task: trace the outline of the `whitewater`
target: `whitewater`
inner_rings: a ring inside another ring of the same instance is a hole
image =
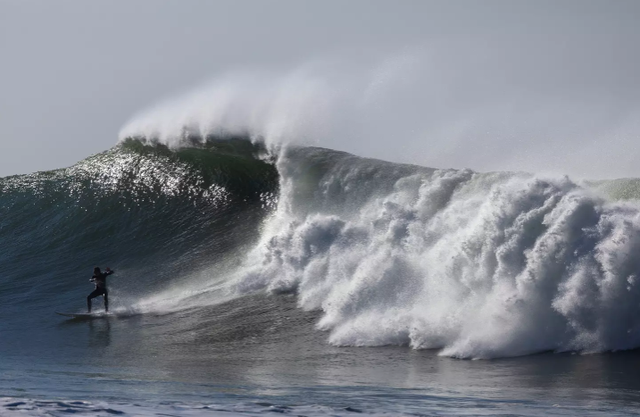
[[[503,169],[487,170],[385,161],[322,145],[377,133],[390,140],[419,126],[408,122],[391,129],[377,118],[397,103],[380,99],[404,96],[384,84],[420,64],[405,57],[378,67],[360,82],[330,71],[314,77],[305,69],[283,77],[262,74],[232,75],[194,93],[134,116],[122,129],[117,145],[65,169],[0,178],[0,415],[254,415],[268,412],[297,415],[639,415],[640,381],[633,373],[640,345],[640,257],[640,179],[581,179],[551,172]],[[53,312],[83,310],[90,272],[95,265],[116,270],[109,282],[112,317],[91,320],[64,320]],[[449,152],[441,142],[428,158],[441,159]]]
[[[637,203],[609,201],[595,190],[578,186],[567,178],[543,178],[522,174],[480,174],[465,170],[432,170],[391,165],[342,155],[333,158],[325,174],[312,179],[315,161],[301,165],[281,160],[278,167],[283,176],[281,202],[254,256],[258,265],[237,283],[242,290],[264,288],[273,291],[297,291],[299,307],[324,313],[317,327],[330,331],[329,340],[332,344],[358,346],[407,345],[417,349],[440,349],[443,355],[465,358],[492,358],[552,351],[598,352],[639,347],[640,339],[637,273],[639,269],[640,221]],[[303,193],[311,186],[313,193]]]

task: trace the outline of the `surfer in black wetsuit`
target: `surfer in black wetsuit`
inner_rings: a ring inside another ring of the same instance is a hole
[[[95,290],[88,295],[87,300],[88,313],[92,312],[91,311],[91,301],[92,299],[102,295],[104,299],[105,312],[108,312],[108,294],[106,286],[106,277],[114,273],[115,272],[108,267],[106,268],[105,272],[101,272],[100,267],[95,267],[93,275],[89,282],[95,283]]]

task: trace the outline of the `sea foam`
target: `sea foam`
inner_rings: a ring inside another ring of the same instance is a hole
[[[248,261],[247,272],[237,285],[239,292],[265,288],[275,292],[297,290],[300,308],[324,311],[317,328],[328,330],[331,344],[356,346],[409,345],[414,348],[440,348],[443,355],[465,358],[488,358],[523,355],[543,351],[597,352],[633,348],[640,346],[640,290],[637,277],[640,267],[640,211],[636,202],[610,202],[564,177],[543,177],[526,174],[481,174],[466,170],[444,170],[410,169],[346,156],[311,181],[308,176],[310,160],[283,156],[278,164],[283,180],[279,209],[267,225],[262,240]]]

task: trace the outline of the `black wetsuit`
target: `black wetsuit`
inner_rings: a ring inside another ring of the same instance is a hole
[[[92,299],[102,295],[104,299],[105,311],[109,312],[108,311],[108,292],[106,286],[106,277],[114,272],[115,271],[111,270],[107,271],[92,275],[91,281],[95,283],[95,290],[89,294],[87,298],[87,302],[88,312],[91,312],[91,301]]]

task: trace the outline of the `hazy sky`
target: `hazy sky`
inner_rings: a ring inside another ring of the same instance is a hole
[[[262,102],[283,95],[264,92],[282,80],[306,67],[311,79],[328,84],[321,94],[332,94],[335,115],[315,123],[333,123],[349,131],[341,137],[339,128],[319,129],[314,143],[380,158],[445,167],[469,167],[482,170],[515,169],[561,172],[590,177],[640,176],[640,121],[640,2],[632,1],[326,1],[140,1],[60,1],[0,0],[0,176],[64,167],[116,144],[120,129],[144,109],[233,73],[262,73],[258,76],[243,76],[243,100],[233,102],[251,107],[251,85]],[[210,99],[185,100],[210,106],[222,87],[202,87],[201,96],[213,91]],[[379,84],[384,91],[375,97],[370,99],[372,88]],[[305,90],[305,77],[299,78],[295,88]],[[313,67],[331,61],[331,71]]]

